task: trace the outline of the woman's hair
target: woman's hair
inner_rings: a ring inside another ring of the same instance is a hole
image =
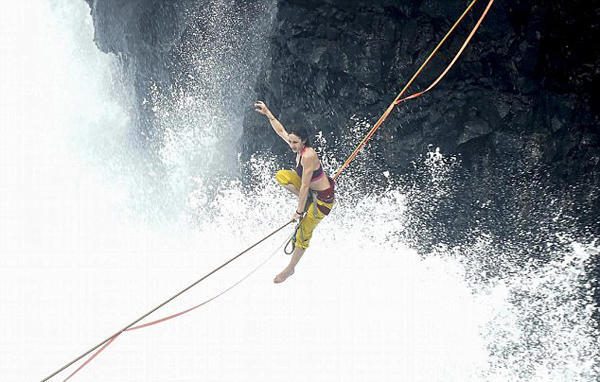
[[[289,134],[293,134],[299,137],[302,141],[306,140],[305,142],[305,146],[310,147],[310,142],[309,135],[307,131],[304,127],[293,127],[289,133]]]

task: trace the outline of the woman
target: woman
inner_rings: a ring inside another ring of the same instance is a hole
[[[292,216],[292,220],[302,219],[295,236],[295,248],[288,266],[274,278],[274,283],[281,283],[294,273],[294,269],[308,246],[314,229],[324,217],[329,214],[334,202],[334,181],[325,175],[316,152],[311,148],[307,133],[304,128],[295,128],[288,132],[274,116],[263,102],[257,101],[254,106],[257,112],[266,116],[275,131],[290,147],[292,151],[296,153],[296,162],[297,166],[295,170],[279,170],[276,174],[276,179],[278,183],[299,197],[295,212]],[[304,210],[310,191],[315,192],[314,199],[305,215]]]

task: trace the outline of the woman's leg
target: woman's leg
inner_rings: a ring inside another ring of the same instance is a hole
[[[290,262],[286,268],[274,278],[274,283],[280,283],[286,280],[290,276],[294,273],[295,267],[304,253],[306,249],[302,248],[296,247],[292,255]]]
[[[284,185],[283,187],[291,192],[297,196],[299,196],[299,189],[297,189],[294,185],[290,183],[291,184]]]
[[[315,215],[314,204],[311,204],[306,214],[302,220],[296,233],[295,244],[295,248],[290,262],[283,271],[274,278],[274,283],[281,283],[294,273],[295,267],[308,247],[314,229],[325,216],[318,208]]]
[[[283,271],[278,274],[274,279],[274,283],[281,283],[294,273],[295,268],[309,244],[314,229],[325,215],[319,210],[314,211],[314,204],[311,203],[309,208],[305,216],[300,223],[300,227],[296,234],[295,248],[290,262]],[[301,185],[301,179],[294,170],[279,170],[276,174],[276,179],[280,185],[296,195],[299,195],[299,189]],[[319,203],[331,208],[333,204],[324,204],[319,201]]]
[[[279,170],[276,174],[276,179],[279,184],[286,189],[299,197],[299,191],[301,184],[301,179],[294,170]]]

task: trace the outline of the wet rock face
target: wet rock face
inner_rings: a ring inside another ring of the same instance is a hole
[[[134,56],[157,54],[163,53],[170,50],[174,42],[178,39],[186,25],[185,14],[185,2],[162,2],[146,0],[134,0],[125,2],[110,0],[89,2],[93,5],[92,11],[94,18],[95,40],[99,48],[107,52],[118,52]]]
[[[187,27],[193,22],[192,15],[199,7],[189,0],[177,1],[139,0],[122,1],[116,0],[85,0],[90,5],[95,33],[94,38],[97,46],[104,52],[116,54],[122,61],[136,92],[138,111],[140,122],[140,129],[147,131],[152,129],[152,113],[146,109],[144,100],[150,91],[150,87],[155,83],[166,88],[171,84],[172,80],[169,68],[173,61],[172,50],[176,48]]]
[[[411,159],[420,155],[431,145],[440,147],[443,153],[460,155],[466,165],[478,167],[490,162],[527,160],[537,165],[548,165],[560,176],[597,171],[600,159],[599,132],[599,104],[600,49],[593,36],[600,37],[599,10],[584,0],[551,2],[511,0],[495,3],[469,46],[446,77],[432,92],[397,107],[374,138],[371,150],[380,150],[384,155],[381,160],[401,172],[409,169]],[[413,1],[337,1],[281,0],[272,35],[270,58],[256,84],[257,97],[265,101],[286,125],[303,124],[312,132],[340,138],[348,135],[353,114],[374,123],[466,7],[467,2]],[[408,92],[416,92],[430,84],[452,59],[487,3],[481,0]],[[246,154],[268,149],[276,140],[264,132],[264,120],[249,112],[245,118]]]
[[[245,1],[241,0],[126,0],[85,0],[90,5],[95,31],[94,41],[102,51],[116,54],[122,63],[127,79],[131,80],[136,94],[135,106],[139,117],[139,129],[145,137],[151,136],[162,126],[157,126],[155,108],[158,97],[162,103],[177,103],[183,94],[213,107],[210,114],[227,113],[239,115],[240,97],[251,90],[262,55],[266,26],[272,13],[270,0]]]

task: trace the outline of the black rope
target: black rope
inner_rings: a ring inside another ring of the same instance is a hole
[[[291,220],[243,251],[230,259],[204,276],[159,305],[150,311],[134,321],[122,329],[107,338],[98,344],[76,358],[42,380],[42,382],[48,381],[48,380],[64,370],[90,353],[106,343],[114,337],[119,335],[128,329],[154,312],[190,289],[216,272],[221,269],[247,252],[270,237],[289,225],[294,220]]]
[[[284,252],[286,255],[290,255],[294,252],[295,248],[296,235],[298,234],[298,231],[302,229],[301,225],[303,218],[301,218],[295,228],[294,234],[292,236],[286,244],[284,248]],[[290,245],[291,243],[291,249],[287,250]]]

